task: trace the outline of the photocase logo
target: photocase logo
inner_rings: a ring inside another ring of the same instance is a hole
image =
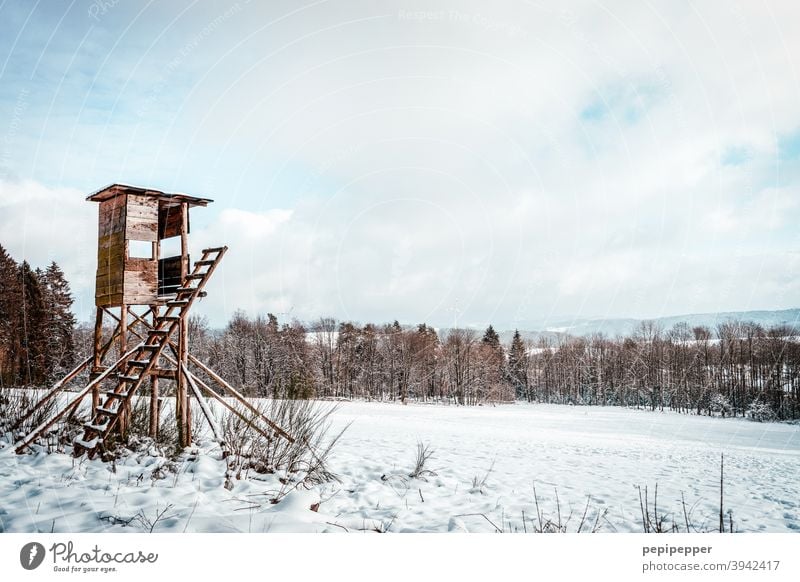
[[[20,552],[20,562],[23,568],[27,570],[33,570],[41,565],[45,557],[45,549],[42,544],[35,542],[30,542],[23,546]]]

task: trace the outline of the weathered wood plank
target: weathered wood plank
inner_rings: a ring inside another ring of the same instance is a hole
[[[160,209],[158,217],[159,227],[159,239],[169,238],[180,235],[183,222],[181,206],[174,207],[164,206]]]
[[[130,258],[125,261],[125,270],[129,272],[133,272],[152,273],[153,279],[155,279],[157,271],[157,263],[154,259],[134,258]]]

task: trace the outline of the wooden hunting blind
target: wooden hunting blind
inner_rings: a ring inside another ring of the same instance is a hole
[[[117,307],[121,305],[153,305],[179,287],[189,267],[188,251],[185,247],[185,240],[189,233],[189,209],[195,206],[206,206],[213,200],[115,184],[91,195],[86,199],[99,203],[98,245],[98,261],[95,300],[98,307]],[[181,255],[161,258],[161,240],[181,236]]]
[[[225,452],[226,448],[218,425],[203,394],[213,397],[232,413],[241,417],[268,438],[275,436],[293,440],[288,434],[266,417],[209,367],[188,352],[188,314],[195,301],[205,296],[204,287],[227,251],[227,247],[207,248],[191,266],[188,242],[190,208],[207,206],[213,200],[114,183],[90,195],[87,200],[99,203],[98,244],[95,299],[96,313],[92,354],[51,388],[16,424],[17,429],[46,403],[68,388],[70,383],[88,368],[89,382],[51,417],[35,428],[16,445],[16,452],[21,453],[60,421],[71,416],[91,393],[91,417],[73,443],[76,456],[85,453],[91,456],[105,449],[106,438],[113,433],[127,436],[133,396],[141,396],[149,383],[149,437],[157,437],[162,402],[166,399],[159,388],[159,378],[173,381],[179,446],[191,444],[191,402],[194,397]],[[180,253],[162,258],[162,241],[180,237]],[[113,322],[113,330],[103,324],[107,317]],[[128,345],[131,339],[140,340],[131,350]],[[114,346],[117,357],[110,361]]]

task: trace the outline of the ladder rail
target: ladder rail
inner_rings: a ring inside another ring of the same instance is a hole
[[[92,361],[94,357],[90,356],[82,362],[71,371],[63,378],[53,385],[49,391],[31,407],[29,411],[19,418],[12,427],[12,431],[16,430],[42,406],[60,392],[66,383],[82,372],[84,368],[88,366]]]
[[[120,413],[153,370],[175,331],[184,321],[196,299],[200,297],[205,286],[226,252],[227,246],[214,249],[205,249],[200,261],[195,262],[193,270],[184,280],[175,297],[184,299],[168,305],[167,310],[154,320],[154,326],[147,333],[147,338],[141,346],[148,346],[132,362],[125,362],[125,374],[119,378],[117,385],[106,397],[103,403],[95,412],[90,422],[85,424],[83,436],[76,440],[76,453],[85,450],[92,455],[120,420]],[[86,447],[86,443],[93,443],[91,448]],[[213,254],[217,255],[212,259],[208,258]],[[190,286],[196,280],[197,286]],[[207,267],[206,271],[201,271],[203,267]]]
[[[115,364],[111,366],[83,388],[68,405],[51,418],[43,422],[26,437],[16,445],[15,450],[19,454],[32,443],[37,438],[68,412],[75,408],[91,390],[116,370],[120,363],[139,349],[139,345],[125,354]]]

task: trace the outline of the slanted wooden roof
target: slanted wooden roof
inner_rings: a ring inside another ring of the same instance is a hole
[[[88,196],[87,200],[92,201],[101,202],[123,194],[132,194],[149,196],[157,198],[161,201],[178,203],[185,202],[190,206],[206,206],[213,201],[212,199],[195,197],[184,194],[176,193],[167,193],[153,189],[143,188],[122,184],[112,184]]]

